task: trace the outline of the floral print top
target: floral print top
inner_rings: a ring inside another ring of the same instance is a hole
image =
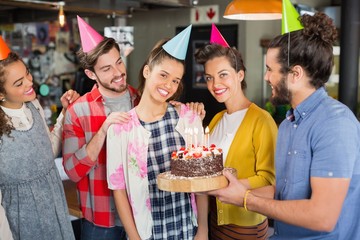
[[[128,112],[131,117],[130,121],[124,124],[114,124],[109,127],[107,137],[107,175],[108,187],[113,190],[126,189],[129,201],[134,217],[136,226],[139,234],[142,239],[146,239],[150,238],[152,233],[153,222],[151,210],[148,175],[147,158],[149,141],[151,133],[142,126],[134,108]],[[190,128],[195,128],[202,129],[202,123],[200,117],[185,105],[180,105],[179,120],[175,128],[185,140],[185,129]],[[198,131],[198,139],[202,138],[202,131]]]

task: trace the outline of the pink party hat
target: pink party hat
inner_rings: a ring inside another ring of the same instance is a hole
[[[11,52],[11,51],[1,36],[0,34],[0,60],[3,60],[7,58],[9,53]]]
[[[210,43],[213,43],[221,45],[221,46],[230,48],[229,44],[227,42],[222,35],[213,22],[212,25],[210,40]]]
[[[299,20],[299,14],[295,8],[290,1],[291,0],[283,0],[282,3],[282,34],[284,34],[295,31],[303,29],[303,27],[300,21]]]
[[[174,37],[163,45],[162,48],[169,54],[174,57],[178,59],[183,60],[186,58],[186,55],[188,47],[192,25],[189,25],[189,26],[179,33]]]
[[[83,52],[87,53],[88,52],[94,49],[104,38],[103,36],[102,36],[92,28],[89,24],[84,21],[81,17],[77,16],[78,24]]]

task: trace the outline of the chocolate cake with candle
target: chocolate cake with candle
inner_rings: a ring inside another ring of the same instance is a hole
[[[213,175],[217,174],[221,174],[223,167],[223,160],[222,149],[218,148],[212,143],[209,148],[204,146],[193,148],[195,147],[187,148],[183,147],[177,151],[173,152],[171,158],[171,165],[170,167],[172,175],[186,177],[201,177]]]

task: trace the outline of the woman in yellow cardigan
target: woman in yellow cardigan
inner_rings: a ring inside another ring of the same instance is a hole
[[[210,142],[223,149],[224,166],[237,169],[237,177],[250,189],[261,187],[274,184],[275,179],[274,160],[277,131],[277,127],[270,114],[253,103],[245,96],[243,91],[246,87],[245,76],[245,67],[240,53],[235,49],[229,47],[224,44],[209,44],[198,50],[195,54],[195,58],[198,63],[204,65],[206,83],[209,91],[217,101],[225,104],[226,109],[216,114],[210,123]],[[230,239],[267,239],[268,222],[266,217],[238,206],[222,203],[210,196],[210,238],[223,240]]]

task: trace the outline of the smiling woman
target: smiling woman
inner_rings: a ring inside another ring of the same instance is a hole
[[[218,101],[225,104],[226,110],[220,111],[214,116],[209,125],[210,131],[210,141],[223,150],[224,167],[237,169],[237,178],[250,189],[273,184],[275,176],[274,165],[275,146],[277,131],[277,127],[271,116],[265,111],[250,101],[246,96],[244,91],[246,87],[245,74],[246,70],[242,56],[238,50],[231,48],[213,24],[210,42],[195,53],[196,62],[204,66],[207,87],[212,96]],[[215,239],[267,239],[268,222],[266,217],[237,206],[220,202],[218,198],[210,197],[210,238]]]
[[[173,193],[159,190],[157,183],[157,175],[170,170],[171,153],[185,145],[185,128],[202,128],[201,118],[187,106],[182,104],[176,107],[172,106],[168,101],[175,98],[181,94],[182,89],[184,69],[184,60],[190,35],[191,25],[189,27],[169,41],[162,40],[152,49],[139,73],[141,99],[138,105],[129,112],[131,119],[128,123],[110,125],[107,136],[107,179],[109,188],[113,190],[116,207],[121,220],[130,239],[190,239],[207,237],[207,196],[196,196],[196,206],[194,202],[194,196],[188,193]],[[185,38],[176,38],[183,33]],[[198,215],[196,215],[195,206],[198,210]],[[202,136],[199,131],[198,140]],[[165,216],[160,218],[156,216]],[[198,225],[194,222],[198,221]]]
[[[55,155],[60,151],[63,114],[59,116],[53,131],[50,133],[44,120],[44,112],[36,98],[35,92],[33,88],[33,79],[27,67],[17,54],[5,48],[9,53],[0,60],[0,184],[0,190],[3,197],[1,204],[5,211],[14,239],[35,239],[39,239],[50,235],[55,239],[61,240],[66,239],[74,239],[72,227],[68,218],[68,210],[60,177],[54,162]],[[80,96],[75,92],[71,90],[63,95],[60,100],[63,106],[63,113],[70,104]]]

